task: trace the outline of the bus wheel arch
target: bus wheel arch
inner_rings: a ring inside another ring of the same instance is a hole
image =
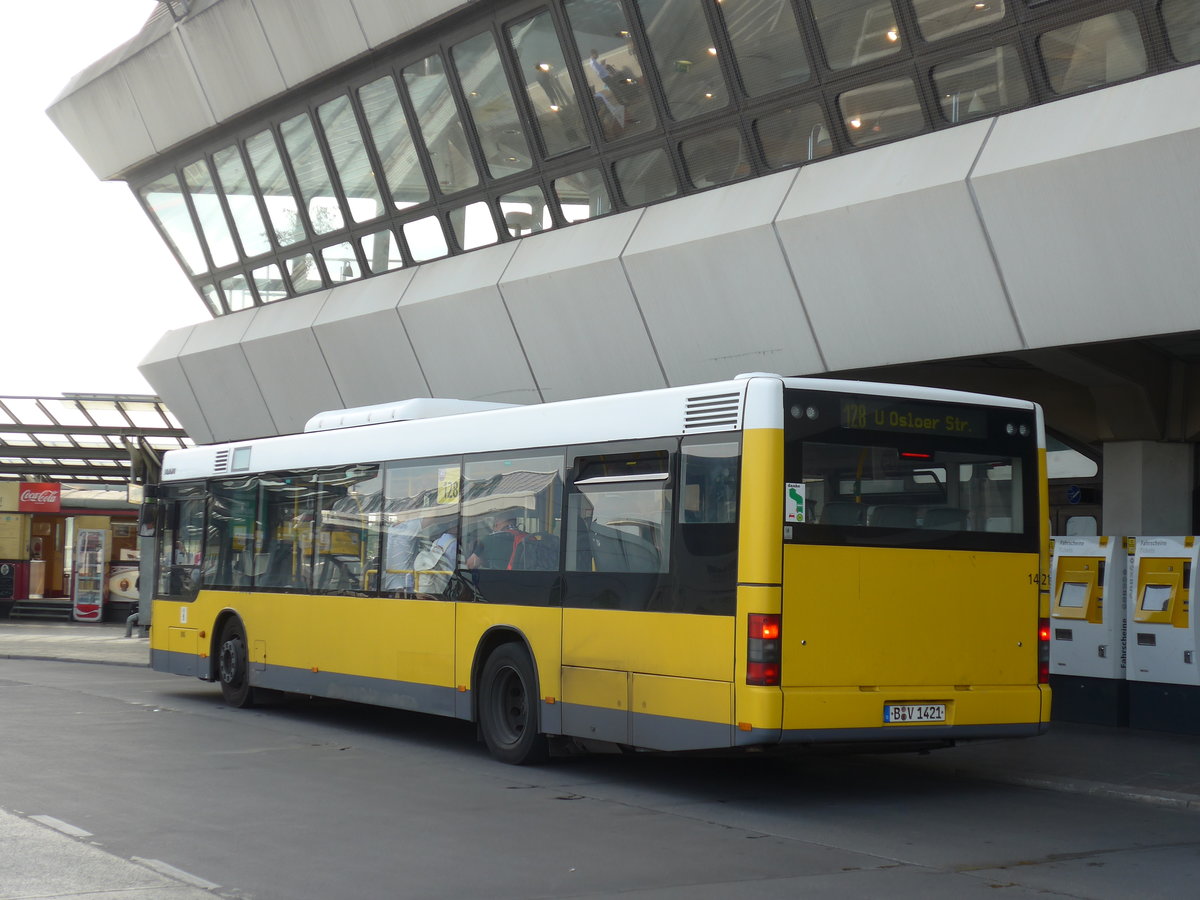
[[[245,626],[240,617],[235,612],[227,611],[217,618],[213,628],[214,642],[209,675],[220,684],[223,698],[228,705],[237,708],[251,707],[254,702],[254,690],[250,683],[250,662],[249,643]]]
[[[492,756],[500,761],[516,765],[543,763],[549,756],[549,741],[540,728],[540,698],[536,665],[524,636],[515,631],[500,629],[487,634],[478,646],[473,672],[474,710],[480,733]]]

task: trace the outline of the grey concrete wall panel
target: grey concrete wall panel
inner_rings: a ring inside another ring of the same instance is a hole
[[[217,120],[224,121],[286,89],[285,83],[258,16],[250,0],[225,0],[204,13],[192,16],[180,31],[205,95]]]
[[[200,86],[177,30],[174,30],[124,63],[121,68],[156,150],[163,151],[200,130],[216,125],[216,121]]]
[[[242,338],[242,346],[263,398],[271,412],[274,426],[278,433],[293,433],[302,431],[305,423],[317,412],[346,407],[336,388],[312,327],[314,321],[332,291],[324,291],[296,298],[284,303],[273,303],[260,308]]]
[[[366,52],[369,48],[350,0],[252,0],[285,83],[289,87],[293,87]]]
[[[466,258],[450,258],[423,264],[413,277],[398,309],[433,397],[439,397],[535,404],[541,397],[497,284],[516,248],[512,242],[474,251]]]
[[[113,70],[79,87],[74,92],[60,97],[47,111],[50,118],[97,177],[104,179],[124,169],[127,165],[150,156],[156,150],[121,70]]]
[[[205,412],[213,441],[224,441],[278,433],[240,342],[261,307],[217,318],[194,327],[179,357],[197,402]]]
[[[1023,345],[966,181],[992,123],[987,120],[803,167],[776,223],[829,370],[835,370],[988,353],[1019,348]]]
[[[396,308],[415,272],[416,268],[399,270],[383,276],[351,283],[334,289],[313,323],[313,329],[337,390],[348,408],[432,395],[413,353],[409,337]]]
[[[189,326],[184,328],[172,330],[163,335],[139,364],[138,368],[144,378],[154,386],[155,391],[175,416],[191,438],[198,443],[210,443],[213,439],[203,411],[192,390],[180,359],[180,354],[196,326]]]
[[[819,372],[824,368],[800,297],[772,223],[797,174],[793,170],[648,207],[621,258],[670,385],[678,385],[730,377],[744,371],[770,371],[792,374]]]
[[[1012,299],[1031,346],[1042,347],[1200,329],[1200,305],[1196,301],[1200,272],[1197,236],[1200,232],[1200,184],[1195,163],[1200,157],[1200,104],[1181,100],[1200,97],[1200,68],[1193,67],[1000,117],[971,182]]]
[[[455,10],[469,6],[474,0],[405,0],[401,2],[394,0],[350,0],[366,37],[371,47],[375,47],[423,26]]]
[[[500,289],[544,399],[548,401],[667,386],[664,376],[619,258],[644,211],[635,211],[521,239],[501,280]]]

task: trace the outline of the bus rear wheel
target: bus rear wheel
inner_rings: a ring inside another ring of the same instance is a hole
[[[548,759],[548,740],[539,730],[538,703],[534,668],[526,651],[517,644],[509,643],[498,647],[487,659],[480,677],[481,690],[478,711],[480,727],[484,741],[493,757],[500,761],[514,765],[537,764]]]
[[[249,679],[248,651],[244,625],[235,617],[225,623],[222,629],[218,647],[217,661],[218,677],[223,697],[228,705],[237,708],[245,708],[252,705],[254,695]]]

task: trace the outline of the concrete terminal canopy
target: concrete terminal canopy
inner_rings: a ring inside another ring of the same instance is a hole
[[[547,153],[532,81],[507,101],[534,158],[523,174],[497,173],[484,139],[493,136],[462,85],[443,113],[459,112],[481,176],[475,189],[380,213],[401,248],[395,270],[370,276],[372,258],[354,245],[383,232],[375,220],[335,227],[304,245],[319,276],[281,301],[256,271],[297,272],[278,235],[265,254],[219,265],[210,246],[190,273],[216,318],[166,335],[146,356],[141,370],[195,439],[208,442],[298,431],[315,412],[427,396],[527,403],[719,379],[747,370],[916,382],[1026,397],[1044,404],[1049,426],[1072,441],[1104,449],[1105,533],[1139,534],[1193,532],[1194,445],[1200,435],[1199,183],[1193,170],[1200,143],[1200,12],[1183,2],[994,4],[981,24],[945,19],[953,5],[907,1],[859,3],[829,19],[818,3],[766,0],[749,6],[774,15],[759,44],[808,48],[809,74],[785,89],[756,95],[732,10],[703,14],[690,2],[645,5],[611,58],[640,69],[660,130],[622,139],[601,130],[601,107],[582,116],[587,138],[573,156]],[[407,74],[482,32],[514,42],[513,19],[531,15],[528,4],[366,0],[180,0],[163,6],[135,39],[78,75],[49,113],[99,177],[127,179],[137,190],[180,172],[178,194],[203,236],[204,191],[192,177],[228,147],[246,149],[248,138],[321,108],[387,73]],[[519,188],[552,197],[562,175],[595,166],[611,196],[611,212],[573,224],[557,206],[540,234],[536,216],[511,226],[504,203]],[[761,111],[780,113],[809,103],[824,111],[804,159],[773,168]],[[746,165],[716,188],[695,177],[689,146],[731,128]],[[613,2],[547,0],[550,34],[599,37]],[[637,204],[622,179],[630,164],[666,153],[671,188]],[[679,90],[710,56],[708,75],[725,105],[710,117],[681,111]],[[417,213],[441,221],[450,255],[423,261],[409,245]],[[491,206],[496,240],[468,253],[460,223],[473,202]],[[863,137],[852,100],[864,93],[893,105],[878,143]],[[596,86],[572,46],[566,87]],[[967,78],[986,68],[988,83],[947,92],[940,77]],[[866,11],[893,11],[891,30],[868,35]],[[338,169],[338,144],[327,142],[309,163]],[[520,47],[492,81],[515,83]],[[417,146],[424,171],[435,172],[435,159]],[[228,197],[217,218],[237,223]],[[660,24],[683,23],[673,39]],[[839,65],[837,47],[856,54]]]

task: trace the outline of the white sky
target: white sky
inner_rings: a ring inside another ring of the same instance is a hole
[[[0,168],[6,212],[0,223],[0,245],[4,248],[0,298],[0,396],[26,395],[55,396],[64,392],[153,393],[136,367],[166,331],[208,319],[208,312],[124,182],[100,182],[44,113],[75,73],[134,36],[158,4],[153,0],[6,0],[0,6],[0,27],[9,37],[0,60],[0,84],[5,85],[4,127],[0,137]]]

